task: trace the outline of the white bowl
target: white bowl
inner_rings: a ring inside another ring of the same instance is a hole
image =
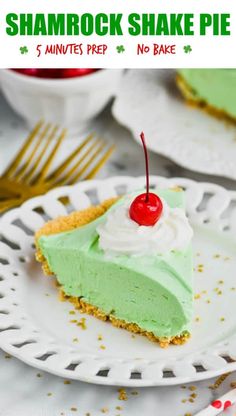
[[[122,73],[122,69],[102,69],[88,75],[84,76],[66,79],[45,79],[28,76],[8,69],[2,69],[0,72],[0,81],[2,90],[7,100],[15,111],[26,120],[31,128],[39,119],[43,118],[48,121],[59,124],[70,129],[74,133],[84,128],[88,122],[100,113],[116,93],[117,89]]]

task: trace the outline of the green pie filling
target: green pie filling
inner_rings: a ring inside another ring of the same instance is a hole
[[[104,221],[109,213],[109,209],[103,216],[88,224],[71,231],[47,236],[39,237],[39,247],[47,261],[49,268],[56,276],[65,294],[75,297],[82,297],[84,301],[97,307],[104,312],[128,323],[135,323],[144,331],[152,332],[156,337],[173,337],[189,330],[189,326],[192,316],[193,301],[192,286],[192,250],[190,245],[185,251],[177,252],[169,252],[164,255],[141,256],[137,257],[124,255],[110,258],[99,247],[99,239],[96,229],[99,224]],[[172,207],[184,207],[184,193],[171,190],[161,190],[157,193]]]
[[[182,69],[177,71],[186,82],[188,86],[192,89],[193,99],[200,101],[204,101],[213,107],[220,111],[222,111],[234,118],[236,117],[236,102],[235,98],[236,86],[236,70],[232,69]]]

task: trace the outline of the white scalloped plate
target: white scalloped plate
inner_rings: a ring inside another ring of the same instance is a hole
[[[106,180],[86,181],[75,186],[55,189],[44,196],[32,199],[19,208],[9,212],[0,220],[0,347],[4,350],[30,365],[64,377],[102,384],[136,386],[168,385],[188,382],[212,377],[221,373],[236,369],[236,316],[234,312],[236,299],[236,257],[235,253],[236,243],[235,237],[236,225],[236,192],[230,192],[214,184],[200,183],[181,178],[170,179],[151,177],[152,186],[168,187],[177,185],[186,188],[187,212],[195,232],[194,242],[195,264],[195,293],[200,294],[200,298],[195,300],[195,315],[191,340],[183,346],[174,346],[164,349],[140,336],[133,337],[131,333],[111,326],[92,317],[86,316],[87,329],[84,330],[69,320],[80,319],[80,314],[72,315],[68,312],[72,310],[71,304],[59,302],[53,279],[44,277],[38,264],[34,261],[33,234],[47,219],[67,214],[69,210],[81,209],[110,197],[136,189],[142,188],[145,184],[145,178],[117,177]],[[69,197],[70,205],[64,206],[62,197]],[[203,271],[198,271],[199,264],[203,264]],[[97,340],[102,335],[102,341]]]
[[[164,155],[184,167],[193,171],[209,174],[224,176],[236,180],[236,126],[221,121],[209,115],[198,109],[187,106],[176,85],[175,80],[176,70],[157,70],[129,70],[124,76],[115,100],[112,111],[116,119],[130,130],[135,140],[140,144],[139,134],[143,129],[146,134],[148,148],[154,152]]]

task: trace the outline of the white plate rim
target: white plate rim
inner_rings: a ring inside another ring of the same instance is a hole
[[[232,179],[236,179],[235,154],[232,149],[235,148],[235,128],[234,124],[220,120],[204,111],[198,108],[191,107],[186,104],[186,100],[182,97],[175,83],[176,71],[172,69],[158,70],[138,71],[140,90],[137,92],[136,84],[132,84],[132,71],[135,77],[138,70],[129,70],[123,79],[123,83],[118,92],[112,107],[112,113],[117,122],[126,128],[130,131],[134,140],[140,145],[139,133],[143,128],[147,134],[147,146],[150,151],[162,155],[171,160],[180,166],[191,171],[211,175]],[[147,103],[149,97],[146,93],[145,98],[140,97],[138,93],[145,92],[146,87],[150,88],[148,77],[154,71],[157,75],[155,84],[152,84],[156,94],[155,103],[153,96],[149,98],[153,107],[146,112]],[[178,104],[178,115],[182,121],[181,129],[175,119],[169,116],[169,106]],[[206,124],[211,131],[215,129],[221,131],[217,135],[221,140],[212,140],[205,128]],[[170,78],[171,82],[173,96],[168,91],[162,80],[163,74],[166,73],[166,79]],[[196,120],[194,121],[194,117],[190,120],[194,125],[190,128],[185,128],[184,118],[188,120],[189,115],[195,115]],[[230,154],[234,157],[226,158],[221,158],[227,145],[231,149]],[[162,106],[165,110],[165,114],[161,116],[162,123],[158,122],[158,110]],[[194,132],[200,132],[199,135],[204,139],[198,142],[194,136]],[[153,131],[155,131],[155,138],[152,138]],[[231,129],[232,134],[228,134]],[[157,111],[153,112],[154,107]],[[144,101],[143,105],[140,103]],[[223,137],[229,135],[229,137]]]

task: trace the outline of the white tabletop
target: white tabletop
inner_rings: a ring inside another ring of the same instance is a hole
[[[127,401],[120,401],[118,388],[92,385],[80,382],[72,381],[70,383],[58,377],[44,373],[28,366],[0,351],[0,416],[63,416],[78,415],[96,416],[104,414],[115,416],[142,416],[146,414],[150,416],[183,416],[192,415],[209,404],[211,400],[218,397],[229,389],[231,381],[236,381],[236,374],[231,375],[216,389],[209,388],[216,380],[210,380],[185,386],[135,389],[125,389],[127,393]],[[109,141],[115,142],[117,147],[115,154],[100,173],[98,177],[104,177],[118,175],[142,175],[144,171],[141,148],[134,142],[129,132],[120,126],[111,118],[109,108],[99,118],[92,123],[91,129]],[[27,128],[22,121],[12,111],[0,95],[0,172],[5,167],[26,136]],[[235,189],[235,182],[226,179],[197,174],[193,172],[185,170],[163,157],[155,154],[150,154],[150,173],[166,176],[183,176],[202,181],[211,181],[222,185],[228,188]],[[83,132],[79,137],[69,137],[63,147],[61,153],[63,158],[84,136],[87,132]],[[224,412],[229,416],[235,415],[236,407]]]

